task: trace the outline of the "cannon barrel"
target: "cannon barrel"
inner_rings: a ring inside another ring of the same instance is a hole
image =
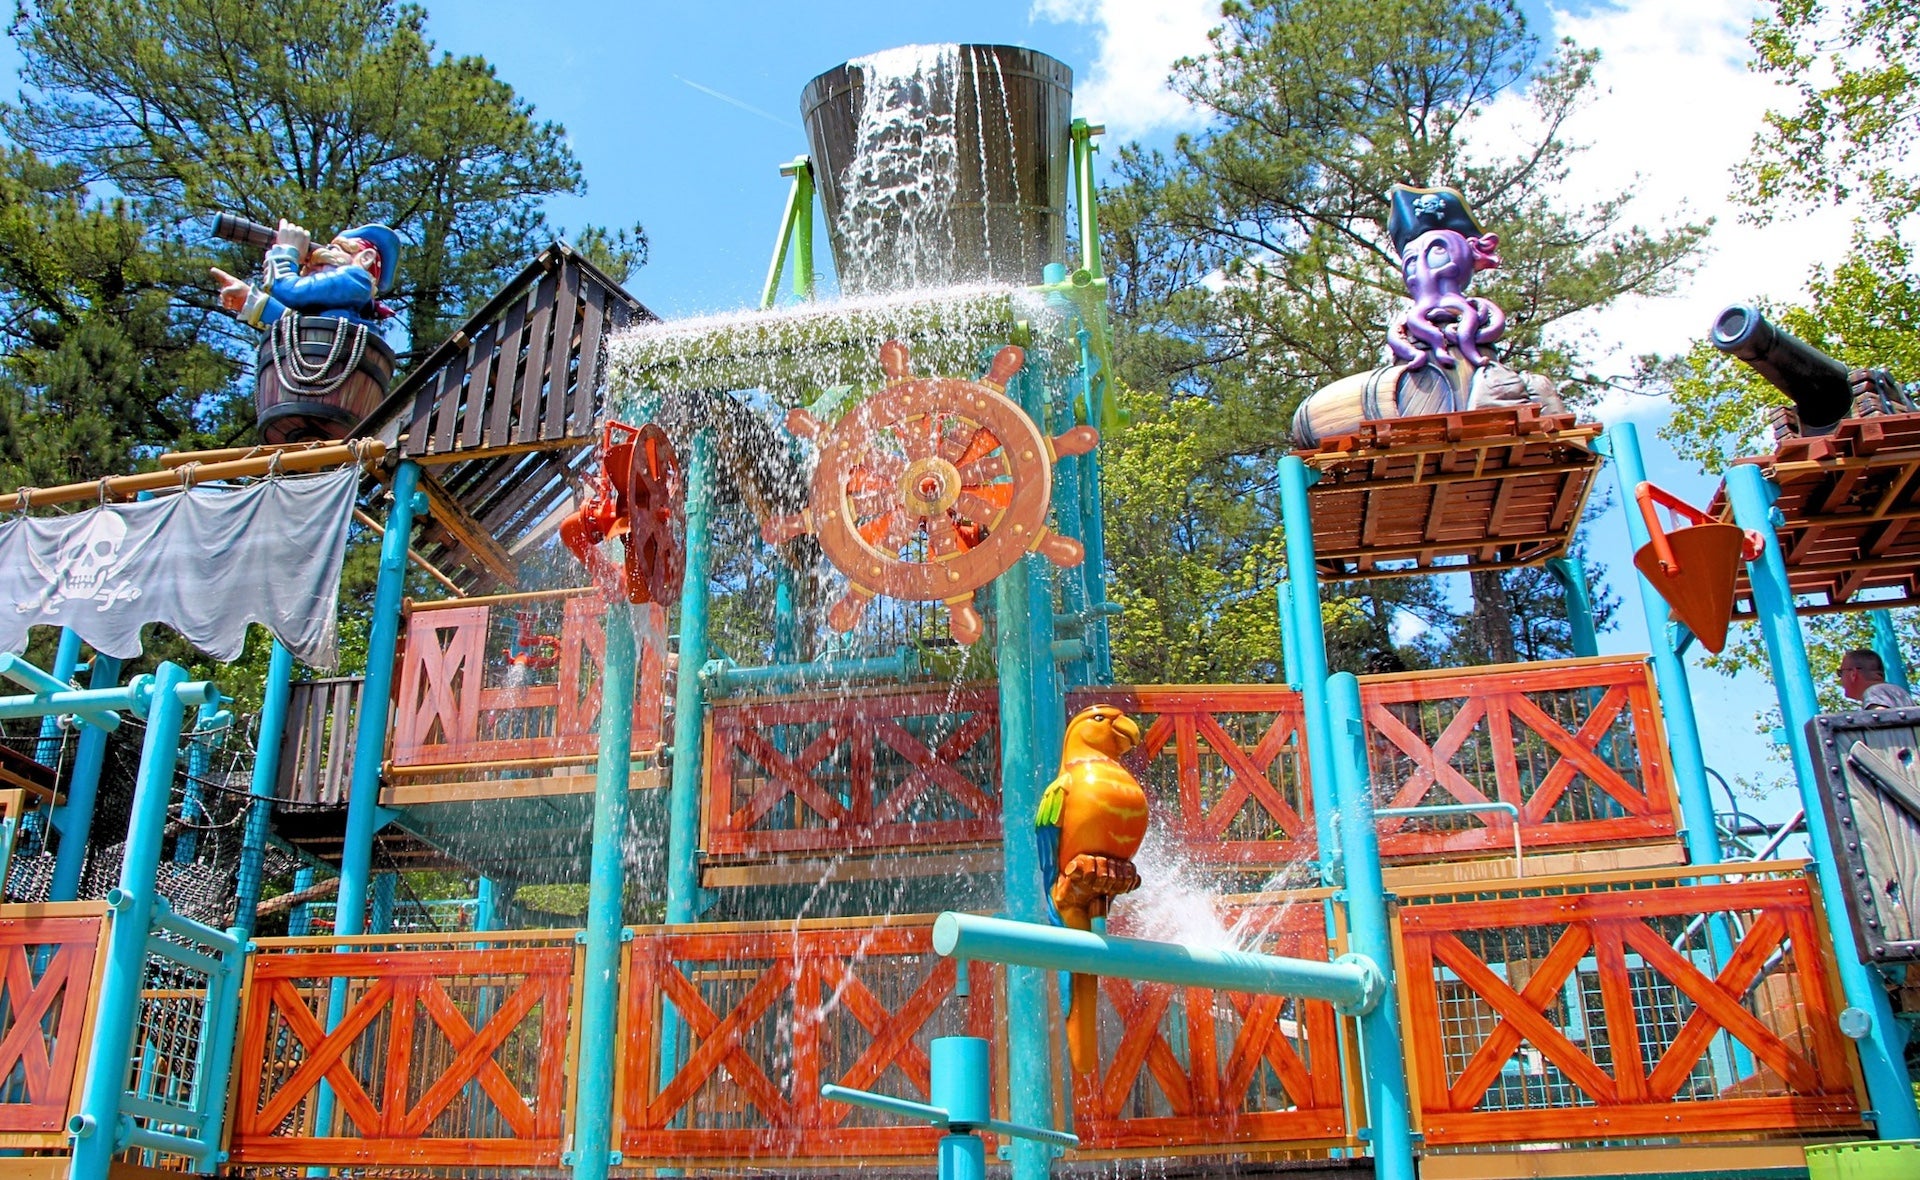
[[[1794,402],[1803,431],[1821,431],[1849,416],[1853,398],[1848,368],[1827,354],[1775,326],[1750,305],[1733,305],[1719,313],[1710,336],[1715,347],[1745,363]]]
[[[274,244],[278,232],[275,228],[229,213],[216,214],[212,230],[214,237],[266,250]]]

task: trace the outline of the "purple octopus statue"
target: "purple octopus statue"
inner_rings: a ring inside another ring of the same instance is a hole
[[[1490,300],[1467,293],[1475,273],[1500,266],[1498,235],[1481,231],[1458,190],[1397,185],[1392,190],[1388,234],[1400,258],[1413,306],[1392,323],[1386,341],[1395,363],[1338,380],[1307,397],[1294,416],[1292,430],[1294,445],[1305,448],[1353,431],[1364,421],[1482,408],[1538,404],[1549,412],[1563,412],[1563,404],[1551,381],[1537,374],[1517,371],[1499,362],[1493,346],[1504,336],[1506,314]]]

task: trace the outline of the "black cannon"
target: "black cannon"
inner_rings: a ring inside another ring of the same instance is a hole
[[[1847,366],[1772,324],[1753,307],[1734,304],[1716,318],[1711,337],[1714,346],[1748,365],[1793,402],[1801,436],[1818,436],[1829,432],[1838,422],[1850,416],[1856,391]]]

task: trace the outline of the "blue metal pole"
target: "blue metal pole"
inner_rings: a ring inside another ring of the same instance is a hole
[[[1003,902],[1005,911],[1017,920],[1044,921],[1044,892],[1033,825],[1044,781],[1036,735],[1038,704],[1033,695],[1035,649],[1030,640],[1032,581],[1024,567],[1033,558],[1025,558],[994,581],[1001,752],[1001,788],[1003,819]],[[1046,978],[1038,969],[1010,968],[1006,974],[1007,991],[1010,1112],[1013,1121],[1043,1123],[1050,1120],[1052,1076]],[[1045,1150],[1015,1146],[1014,1180],[1045,1180],[1049,1170]]]
[[[620,1047],[616,1042],[620,989],[620,948],[623,938],[624,850],[628,821],[636,642],[630,613],[622,603],[610,604],[605,616],[605,672],[602,689],[580,1023],[580,1040],[572,1167],[575,1180],[604,1180],[613,1161],[613,1100]],[[697,746],[676,748],[676,772],[684,749],[697,752]],[[694,679],[683,664],[682,683]],[[689,518],[693,515],[693,499],[689,496]]]
[[[1911,691],[1905,659],[1897,640],[1890,609],[1877,608],[1869,612],[1873,635],[1872,648],[1882,659],[1885,681],[1905,691]]]
[[[1293,662],[1299,676],[1318,861],[1323,883],[1331,883],[1338,849],[1333,829],[1336,801],[1331,735],[1327,720],[1327,685],[1329,672],[1307,489],[1317,477],[1297,455],[1282,456],[1278,465],[1281,505],[1287,555],[1288,592],[1281,604],[1292,608],[1292,625],[1283,628],[1284,637],[1293,640],[1296,652]]]
[[[1685,662],[1675,649],[1664,621],[1670,616],[1665,601],[1646,576],[1636,573],[1648,634],[1648,643],[1684,825],[1684,839],[1691,863],[1703,865],[1720,863],[1721,848]],[[1645,522],[1634,508],[1636,487],[1647,479],[1635,424],[1619,423],[1607,432],[1602,450],[1612,458],[1632,548],[1636,551],[1651,542]]]
[[[499,916],[497,908],[496,885],[490,877],[481,876],[478,882],[472,928],[476,932],[489,932],[498,929]]]
[[[666,920],[670,925],[692,922],[699,912],[699,854],[698,843],[705,701],[699,674],[708,657],[711,554],[712,446],[710,430],[702,428],[690,441],[686,471],[686,558],[680,608],[672,768],[669,802]]]
[[[94,1030],[80,1106],[68,1125],[74,1138],[71,1174],[77,1180],[104,1180],[132,1122],[118,1111],[128,1079],[154,907],[154,889],[186,706],[212,700],[217,691],[204,681],[188,685],[186,670],[168,661],[158,668],[117,891],[109,900],[113,908],[104,965],[94,1013]]]
[[[82,727],[64,804],[54,810],[51,822],[61,839],[49,888],[49,901],[67,901],[76,900],[86,855],[98,787],[106,752],[107,732],[90,725]],[[117,684],[121,667],[120,660],[95,652],[88,684],[91,689],[105,689]]]
[[[1881,1139],[1920,1139],[1920,1120],[1903,1054],[1904,1040],[1895,1023],[1887,992],[1861,957],[1845,907],[1844,888],[1835,856],[1827,854],[1832,845],[1806,728],[1818,711],[1813,681],[1776,531],[1773,506],[1779,492],[1754,465],[1742,464],[1729,468],[1725,485],[1737,525],[1761,534],[1765,548],[1757,560],[1747,563],[1756,617],[1766,645],[1804,811],[1808,837],[1843,993],[1848,1004],[1868,1018],[1865,1035],[1858,1040],[1861,1062]]]
[[[288,935],[292,937],[307,937],[311,932],[312,911],[309,903],[304,902],[293,905],[288,918]],[[315,883],[316,871],[309,866],[296,871],[293,883],[293,891],[297,893],[312,888]]]
[[[62,683],[70,683],[77,665],[81,648],[80,636],[70,628],[63,627],[51,672],[52,678]],[[42,719],[39,744],[36,748],[36,761],[47,766],[54,766],[59,750],[59,728],[57,716],[49,715]]]
[[[240,863],[236,875],[236,926],[249,938],[256,927],[256,909],[261,891],[265,851],[270,828],[272,802],[276,797],[282,745],[291,689],[293,655],[276,639],[272,646],[256,743],[255,758],[250,784],[250,807],[244,832]],[[310,884],[312,870],[303,870]]]
[[[220,725],[222,699],[217,698],[199,709],[196,717],[195,732],[189,743],[187,777],[183,785],[180,817],[182,825],[181,834],[176,838],[173,861],[178,864],[190,863],[196,858],[199,839],[198,825],[203,825],[209,817],[204,804],[204,783],[212,768],[215,745],[215,731]],[[231,722],[231,714],[225,714],[227,721]]]
[[[380,826],[378,796],[390,716],[410,539],[414,516],[425,504],[416,504],[421,468],[410,460],[402,460],[393,474],[392,497],[383,538],[360,710],[358,714],[334,933],[354,936],[364,930],[374,840]]]
[[[1570,646],[1575,657],[1591,657],[1599,654],[1596,626],[1587,573],[1583,563],[1579,558],[1561,557],[1548,560],[1545,564],[1548,571],[1563,586],[1569,629]]]
[[[1386,977],[1380,1002],[1360,1018],[1360,1033],[1377,1180],[1414,1180],[1410,1105],[1402,1046],[1393,947],[1378,845],[1359,685],[1353,674],[1342,672],[1329,677],[1329,728],[1336,747],[1332,759],[1339,811],[1339,837],[1342,842],[1350,945],[1354,953],[1372,961]]]

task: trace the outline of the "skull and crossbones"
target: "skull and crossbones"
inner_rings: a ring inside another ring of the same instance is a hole
[[[44,601],[19,604],[16,609],[23,613],[33,611],[52,612],[69,600],[94,601],[102,612],[118,601],[138,598],[141,590],[122,581],[117,584],[112,579],[134,554],[126,549],[127,523],[114,513],[103,511],[94,513],[62,537],[51,566],[29,545],[29,554],[33,565],[50,586]]]

